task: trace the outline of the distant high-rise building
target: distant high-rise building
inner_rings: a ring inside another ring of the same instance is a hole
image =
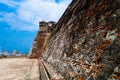
[[[18,51],[15,49],[13,52],[13,54],[18,54]]]

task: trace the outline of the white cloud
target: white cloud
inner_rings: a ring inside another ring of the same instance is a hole
[[[0,4],[1,3],[5,4],[11,7],[16,7],[20,4],[19,3],[13,0],[0,0]]]
[[[67,7],[71,0],[61,0],[61,2],[60,3],[56,3],[55,0],[24,0],[21,2],[19,2],[19,8],[18,6],[18,2],[16,2],[13,0],[6,0],[6,3],[5,0],[2,1],[9,6],[14,7],[15,7],[15,9],[17,4],[17,9],[16,12],[5,13],[4,16],[3,20],[4,19],[12,28],[12,29],[23,30],[38,30],[38,22],[44,19],[46,21],[58,21],[58,20],[63,13]]]

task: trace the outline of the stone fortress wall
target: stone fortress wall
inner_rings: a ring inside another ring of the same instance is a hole
[[[33,44],[29,53],[28,58],[36,58],[42,56],[44,50],[48,40],[51,34],[56,23],[52,21],[48,22],[48,23],[44,21],[40,21],[42,22],[39,22],[39,30],[35,39],[34,40]]]

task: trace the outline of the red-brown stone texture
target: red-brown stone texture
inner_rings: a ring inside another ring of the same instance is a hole
[[[68,7],[68,8],[58,22],[55,27],[54,31],[51,36],[44,53],[44,59],[48,62],[55,67],[56,70],[64,76],[65,80],[74,80],[72,79],[79,80],[114,80],[112,79],[119,80],[120,78],[120,0],[73,0],[71,4]]]
[[[65,12],[58,22],[55,26],[53,31],[52,32],[47,44],[43,52],[43,56],[44,60],[53,66],[57,71],[59,73],[63,76],[65,80],[120,80],[120,0],[73,0],[71,4],[70,4]]]

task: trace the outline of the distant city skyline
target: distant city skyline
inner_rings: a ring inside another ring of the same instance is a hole
[[[29,52],[30,48],[38,30],[39,21],[43,20],[44,19],[46,21],[55,21],[57,22],[69,4],[72,0],[0,0],[0,46],[2,51],[8,50],[6,51],[13,52],[15,48],[17,50],[20,52]]]

